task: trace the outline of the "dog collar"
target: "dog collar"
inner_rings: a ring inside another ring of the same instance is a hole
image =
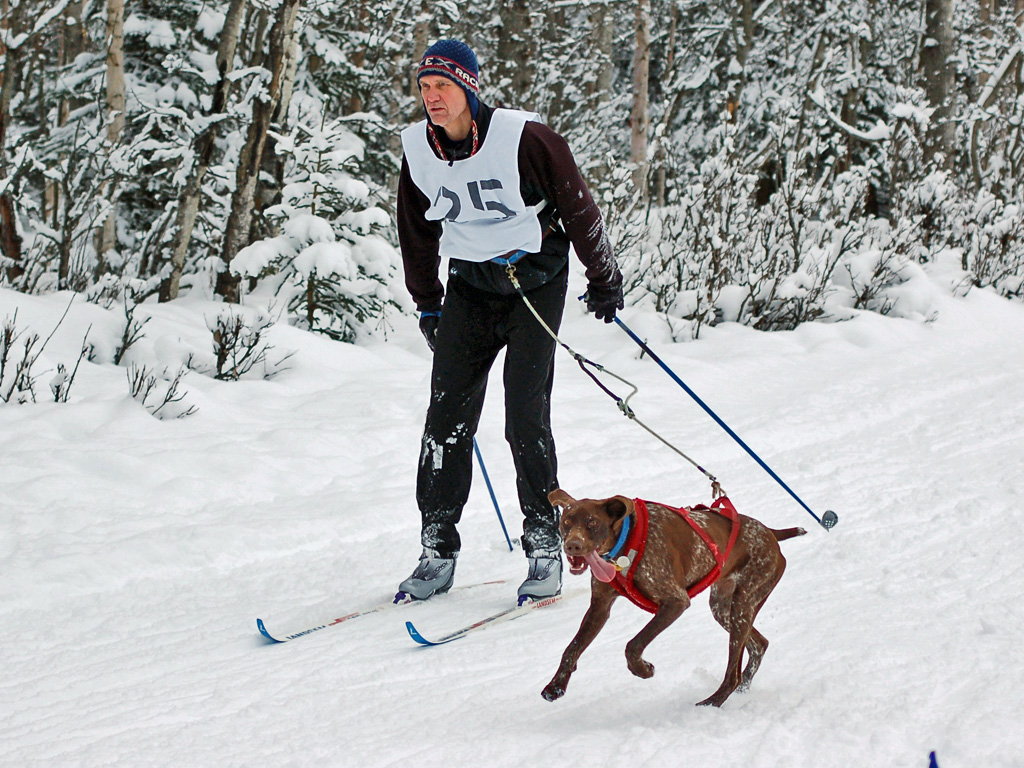
[[[631,563],[632,558],[624,556],[619,556],[628,538],[631,526],[631,515],[627,515],[624,520],[619,536],[614,546],[603,558],[614,565],[617,570],[621,571],[628,567]]]

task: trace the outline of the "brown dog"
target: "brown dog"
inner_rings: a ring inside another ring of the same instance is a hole
[[[715,502],[716,509],[723,500],[735,519],[706,506],[686,511],[692,524],[677,509],[618,496],[601,500],[575,499],[559,488],[548,495],[553,506],[562,508],[560,527],[571,573],[580,574],[591,566],[591,603],[578,632],[564,652],[558,670],[541,695],[550,702],[562,696],[582,654],[606,623],[619,586],[630,599],[656,615],[626,646],[627,667],[636,677],[650,678],[655,668],[641,657],[646,647],[690,606],[690,596],[707,584],[717,568],[721,570],[710,591],[710,607],[716,621],[729,632],[729,655],[726,676],[717,691],[699,704],[721,706],[734,690],[746,690],[758,668],[769,641],[753,627],[754,618],[783,575],[786,563],[777,542],[806,533],[801,527],[776,531],[747,516],[737,515],[726,498]],[[641,546],[642,555],[634,548],[617,559],[623,572],[612,577],[616,570],[602,558],[620,545],[623,525],[631,525],[633,533],[647,517],[646,543]],[[740,673],[744,648],[748,655],[747,665]],[[624,574],[633,580],[624,586]]]

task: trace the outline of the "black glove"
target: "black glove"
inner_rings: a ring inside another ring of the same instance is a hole
[[[440,317],[440,312],[425,312],[421,314],[419,322],[419,328],[431,352],[435,350],[435,344]]]
[[[602,320],[606,323],[611,323],[615,317],[616,311],[624,307],[621,280],[613,284],[604,286],[589,285],[585,297],[587,308],[597,319]]]

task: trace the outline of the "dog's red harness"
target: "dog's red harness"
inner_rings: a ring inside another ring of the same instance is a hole
[[[686,590],[691,599],[717,581],[738,537],[739,530],[738,513],[729,499],[722,495],[709,507],[702,505],[688,509],[664,506],[682,516],[709,548],[717,563],[704,578]],[[647,537],[649,518],[647,503],[641,499],[634,499],[636,522],[623,549],[629,553],[630,564],[627,568],[618,571],[610,583],[612,587],[642,609],[655,614],[659,607],[638,590],[634,583],[634,574],[643,555]],[[688,513],[693,510],[713,511],[729,519],[732,524],[725,552],[721,553],[709,534],[696,524]]]

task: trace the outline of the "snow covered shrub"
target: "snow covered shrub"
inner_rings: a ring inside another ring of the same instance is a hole
[[[169,375],[166,367],[159,375],[149,370],[145,365],[139,366],[133,363],[126,370],[130,396],[144,407],[149,412],[158,419],[183,418],[193,414],[197,411],[197,407],[182,402],[188,393],[179,391],[181,381],[188,371],[183,365],[173,377]]]
[[[898,219],[906,218],[915,222],[918,230],[918,244],[913,255],[916,261],[923,264],[932,260],[936,254],[946,249],[962,245],[954,238],[954,228],[963,212],[962,193],[949,173],[945,171],[936,171],[926,175],[923,179],[905,184],[900,199],[900,205],[895,212]]]
[[[982,190],[972,202],[963,220],[963,269],[972,274],[976,286],[991,287],[1004,296],[1024,297],[1024,205],[1019,203],[1007,204],[992,194]]]
[[[262,367],[262,377],[267,378],[279,372],[283,359],[273,363],[268,362],[268,353],[273,349],[264,338],[265,333],[274,324],[269,315],[262,311],[256,312],[250,320],[245,313],[229,307],[220,312],[208,326],[213,336],[213,349],[215,361],[214,379],[236,381],[257,367]]]
[[[1021,204],[1004,202],[994,194],[984,189],[974,193],[965,190],[946,172],[935,172],[904,191],[899,212],[899,222],[910,222],[915,236],[906,238],[908,250],[914,259],[938,277],[949,282],[953,294],[963,295],[970,286],[991,287],[1005,296],[1024,296],[1024,218]],[[950,254],[958,254],[958,264],[950,265]]]
[[[681,198],[669,205],[651,212],[650,235],[636,251],[636,256],[623,260],[627,292],[638,300],[647,297],[657,311],[665,313],[675,338],[682,332],[676,319],[689,321],[688,336],[698,338],[701,326],[714,323],[722,309],[719,303],[720,293],[737,271],[746,248],[745,235],[750,216],[747,198],[753,179],[738,172],[714,157],[704,164],[700,176],[687,186]],[[726,313],[726,319],[736,320],[739,315]]]
[[[115,171],[94,122],[83,120],[53,130],[52,134],[33,146],[31,166],[19,182],[23,182],[24,272],[14,286],[26,292],[39,293],[56,290],[85,290],[93,283],[97,266],[94,238],[97,223],[110,206],[100,193],[104,183]],[[36,203],[34,192],[42,199],[42,204]]]
[[[151,318],[137,319],[135,313],[138,307],[137,301],[125,294],[123,303],[125,322],[120,342],[115,351],[113,361],[114,365],[120,365],[127,351],[135,344],[144,337],[143,330],[145,325],[149,322]]]
[[[83,341],[83,347],[74,368],[69,372],[63,363],[58,363],[56,372],[49,382],[49,386],[55,402],[60,403],[67,403],[81,361],[85,358],[88,351],[88,347]]]
[[[851,310],[865,310],[887,315],[906,317],[929,316],[928,307],[922,307],[919,300],[914,306],[908,306],[906,285],[912,281],[922,279],[923,273],[909,253],[916,245],[918,238],[917,222],[906,220],[893,227],[884,219],[859,221],[862,232],[860,247],[842,258],[833,278],[833,286],[836,291],[834,301],[830,303],[828,316],[832,319],[845,319]]]
[[[15,402],[20,404],[36,401],[34,386],[36,376],[31,372],[43,349],[36,347],[40,339],[39,334],[33,333],[24,338],[24,331],[17,329],[17,311],[13,316],[6,318],[0,332],[0,401],[6,403]]]
[[[846,255],[854,251],[861,239],[861,230],[853,224],[820,220],[821,210],[828,204],[827,193],[812,183],[807,173],[791,173],[760,208],[754,203],[758,175],[740,172],[724,151],[704,163],[699,176],[688,185],[681,201],[654,213],[654,237],[624,267],[630,292],[648,297],[667,316],[691,321],[690,334],[696,339],[701,327],[721,318],[746,324],[761,330],[787,330],[825,314],[825,303],[837,263]]]
[[[298,325],[341,341],[354,342],[359,331],[371,325],[386,323],[386,312],[401,306],[388,286],[397,269],[398,253],[381,234],[390,224],[390,216],[375,202],[382,199],[384,193],[358,177],[358,166],[366,144],[351,131],[345,118],[325,123],[316,109],[309,114],[320,119],[316,126],[301,121],[289,136],[277,136],[277,152],[292,159],[288,183],[282,191],[282,203],[266,210],[268,219],[280,225],[281,234],[251,244],[240,251],[231,264],[232,272],[252,278],[285,299]]]
[[[23,404],[37,401],[36,382],[42,373],[33,372],[54,332],[40,343],[39,333],[27,333],[17,328],[17,310],[13,315],[6,318],[0,328],[0,402]],[[48,383],[55,402],[67,402],[79,365],[89,352],[88,337],[90,328],[86,330],[81,350],[73,370],[69,372],[63,363],[58,363],[56,373]],[[66,316],[66,310],[54,330],[60,326]]]
[[[812,188],[792,186],[787,182],[768,204],[757,210],[751,221],[752,230],[746,244],[745,264],[736,282],[745,290],[739,314],[740,321],[760,330],[791,330],[801,323],[814,320],[825,314],[825,300],[831,288],[832,275],[843,256],[856,247],[859,241],[859,231],[851,225],[837,227],[816,217],[818,202]]]

